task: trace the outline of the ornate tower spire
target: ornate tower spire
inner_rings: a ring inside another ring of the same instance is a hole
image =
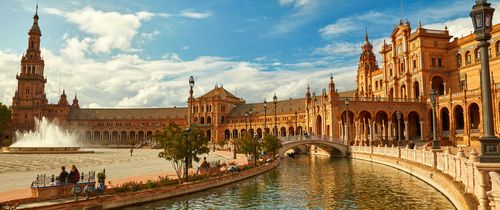
[[[13,121],[15,129],[25,130],[34,128],[34,119],[41,117],[46,115],[46,109],[47,101],[45,91],[45,86],[46,80],[44,77],[44,62],[41,56],[40,46],[42,34],[38,22],[39,18],[38,13],[38,2],[33,19],[33,23],[28,33],[28,46],[21,60],[21,72],[15,77],[18,81],[17,90],[13,100],[12,110],[13,110]]]

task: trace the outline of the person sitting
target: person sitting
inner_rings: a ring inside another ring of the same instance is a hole
[[[59,183],[60,184],[66,184],[68,176],[69,176],[68,172],[65,170],[65,166],[61,166],[61,171],[59,175],[56,179]]]
[[[79,172],[75,165],[72,165],[72,167],[68,177],[68,181],[66,182],[70,183],[75,184],[79,182],[80,178]]]

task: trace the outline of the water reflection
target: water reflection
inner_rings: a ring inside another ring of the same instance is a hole
[[[140,206],[131,207],[130,209],[278,209],[288,209],[292,208],[307,209],[454,209],[451,203],[439,192],[422,181],[406,173],[389,167],[360,160],[344,159],[329,159],[325,157],[304,156],[294,159],[284,159],[280,166],[276,169],[259,176],[234,184],[211,190],[167,200],[150,203]]]

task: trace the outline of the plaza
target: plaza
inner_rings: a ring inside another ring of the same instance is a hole
[[[286,178],[309,171],[295,179],[302,179],[303,190],[314,192],[313,196],[302,201],[307,208],[310,201],[325,208],[327,204],[315,201],[316,193],[321,194],[323,189],[329,189],[331,194],[338,191],[334,187],[344,188],[358,186],[357,193],[366,192],[377,194],[348,208],[353,208],[381,200],[386,192],[374,191],[384,179],[395,179],[410,183],[398,194],[412,201],[406,203],[395,201],[397,205],[435,208],[434,199],[438,199],[441,206],[469,209],[500,209],[500,61],[500,24],[493,19],[494,8],[486,0],[477,0],[471,11],[474,33],[457,35],[453,25],[439,28],[400,17],[394,26],[374,39],[367,29],[356,33],[365,35],[356,46],[355,60],[348,60],[354,66],[350,73],[356,75],[354,85],[346,87],[338,73],[320,74],[309,80],[302,80],[293,88],[278,87],[267,93],[252,91],[263,99],[251,100],[218,82],[211,88],[199,84],[214,79],[191,68],[185,78],[175,81],[178,89],[164,92],[176,92],[174,99],[182,98],[181,104],[164,106],[115,106],[101,107],[89,104],[106,97],[100,93],[98,98],[82,102],[76,94],[68,97],[66,93],[81,88],[73,84],[61,88],[55,103],[49,102],[50,89],[55,77],[48,77],[43,56],[41,20],[37,4],[27,39],[28,44],[20,59],[20,66],[15,75],[17,82],[12,92],[11,118],[6,125],[0,140],[17,142],[21,138],[15,133],[32,131],[41,118],[57,124],[58,132],[76,138],[83,150],[91,150],[95,153],[75,154],[0,154],[0,201],[31,199],[32,204],[38,205],[50,196],[30,198],[29,186],[37,175],[58,175],[61,166],[75,165],[82,172],[106,170],[106,180],[113,191],[102,198],[98,196],[89,200],[74,203],[57,201],[46,205],[54,209],[76,205],[83,208],[96,205],[100,208],[118,208],[187,195],[208,189],[208,198],[219,193],[215,188],[236,183],[254,176],[267,176],[277,171]],[[199,180],[176,174],[172,165],[162,157],[175,159],[185,174],[196,171],[196,163],[191,170],[187,166],[194,151],[205,153],[207,149],[213,151],[206,155],[208,161],[235,162],[237,169],[230,171],[228,165],[212,167],[208,166]],[[175,177],[179,175],[177,186],[151,184],[141,189],[120,185],[128,182],[153,180],[161,176]],[[343,192],[334,198],[326,196],[332,207],[344,208],[358,196]],[[347,175],[331,171],[328,183],[322,184],[322,166],[341,164],[340,170],[348,170]],[[263,202],[266,198],[250,188],[252,204],[234,204],[252,208],[261,203],[280,206],[280,202]],[[378,164],[398,169],[388,178],[378,169],[375,174],[365,173]],[[288,193],[295,189],[279,189],[280,181],[275,174],[267,184]],[[419,192],[440,194],[436,196],[411,195],[412,186],[419,186]],[[274,139],[273,151],[264,149],[266,136]],[[271,84],[256,82],[247,89]],[[418,177],[423,183],[413,183],[412,177]],[[69,186],[67,191],[55,194],[68,197]],[[317,157],[330,156],[329,162]],[[62,14],[49,7],[48,12]],[[144,104],[153,97],[143,97]],[[77,181],[72,190],[83,184]],[[121,88],[112,93],[129,91]],[[348,203],[339,205],[338,198]],[[351,176],[357,170],[354,174],[365,174],[361,177]],[[365,186],[366,180],[376,180]],[[395,181],[390,188],[398,188]],[[418,199],[429,199],[419,204]],[[328,27],[319,29],[322,34]],[[409,179],[400,177],[411,174]],[[283,70],[275,69],[276,75]],[[183,62],[176,58],[175,64]],[[360,164],[355,161],[371,162]],[[216,145],[224,150],[216,150]]]
[[[106,169],[106,173],[111,183],[116,186],[126,181],[135,180],[147,181],[147,179],[156,180],[160,176],[168,176],[172,178],[177,178],[170,162],[158,157],[160,150],[150,149],[135,149],[131,157],[128,149],[112,149],[86,148],[96,153],[79,154],[0,154],[2,161],[0,164],[0,202],[20,198],[30,197],[31,193],[29,187],[38,174],[45,174],[48,176],[59,174],[61,165],[69,169],[71,165],[76,165],[80,172],[99,171]],[[208,161],[220,160],[222,162],[233,162],[232,153],[221,151],[205,155]],[[246,161],[243,155],[238,155],[238,162]],[[12,192],[17,193],[17,195],[12,195]],[[193,165],[196,169],[197,164]]]

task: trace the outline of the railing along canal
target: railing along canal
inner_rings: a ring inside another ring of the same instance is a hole
[[[345,140],[341,139],[337,139],[332,137],[326,136],[320,136],[302,135],[298,135],[296,136],[291,136],[280,138],[283,144],[290,142],[305,141],[326,141],[338,143],[342,144],[347,145]]]
[[[473,194],[478,199],[480,204],[479,209],[500,209],[500,170],[499,163],[479,163],[479,155],[474,149],[466,156],[461,146],[456,155],[452,154],[449,148],[445,148],[443,152],[428,150],[424,147],[420,149],[414,148],[414,149],[394,147],[380,146],[375,147],[369,146],[351,146],[352,153],[366,153],[397,158],[434,168],[445,174],[451,176],[453,180],[463,184],[465,188],[465,192]]]

